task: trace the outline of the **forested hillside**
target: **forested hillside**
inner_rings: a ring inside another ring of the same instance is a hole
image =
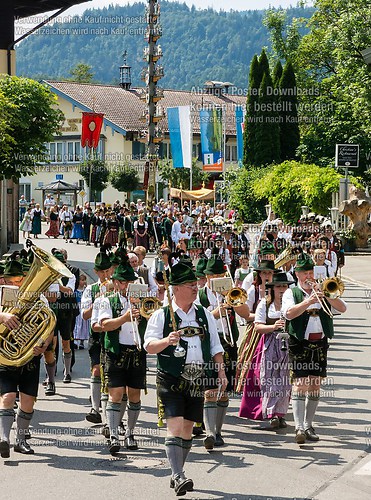
[[[161,87],[179,89],[189,89],[194,86],[202,86],[206,80],[228,81],[241,88],[246,88],[249,64],[254,54],[260,52],[263,46],[269,47],[268,32],[262,23],[265,11],[227,12],[217,12],[211,9],[200,10],[176,3],[163,1],[161,5],[161,23],[163,30],[163,36],[159,41],[165,55],[161,61],[165,68],[165,76],[161,81]],[[142,58],[143,49],[146,45],[144,35],[146,24],[144,2],[125,6],[88,10],[80,17],[70,17],[67,10],[60,22],[43,28],[20,44],[17,53],[17,74],[35,78],[66,79],[71,77],[70,70],[80,62],[91,66],[95,81],[103,83],[119,83],[119,67],[122,63],[122,54],[126,50],[128,54],[127,61],[132,67],[133,86],[141,86],[140,73],[145,64]],[[289,17],[310,17],[314,9],[293,8],[289,10]],[[18,36],[23,33],[21,24],[17,26]]]

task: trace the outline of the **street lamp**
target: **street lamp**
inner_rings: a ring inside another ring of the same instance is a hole
[[[272,210],[271,204],[267,204],[266,206],[265,204],[265,207],[267,218],[269,218],[271,213],[271,208]]]
[[[337,207],[333,207],[330,209],[331,215],[331,223],[332,227],[336,230],[338,229],[338,220],[339,208]]]
[[[307,216],[309,213],[309,207],[305,205],[303,205],[302,207],[301,205],[302,215],[303,216]]]

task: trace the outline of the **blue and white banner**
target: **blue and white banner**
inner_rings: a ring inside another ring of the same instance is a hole
[[[237,106],[235,111],[236,125],[237,148],[237,158],[239,166],[242,166],[243,156],[243,143],[244,125],[246,112],[246,108],[241,106]]]
[[[167,108],[167,116],[171,147],[173,166],[175,168],[192,168],[191,135],[191,117],[190,106],[179,106],[181,107]]]

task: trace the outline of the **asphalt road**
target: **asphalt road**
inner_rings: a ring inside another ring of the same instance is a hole
[[[186,466],[187,475],[195,481],[195,491],[186,495],[188,499],[269,500],[307,499],[330,500],[369,500],[371,496],[371,407],[370,403],[371,315],[371,256],[348,257],[343,273],[346,284],[344,298],[348,304],[348,312],[335,319],[336,336],[331,343],[329,354],[329,376],[323,388],[315,425],[321,441],[300,446],[294,443],[294,429],[291,409],[288,415],[288,428],[277,431],[270,430],[267,423],[252,422],[238,417],[239,399],[233,399],[228,412],[224,433],[226,446],[210,453],[206,452],[200,438],[196,438]],[[11,452],[11,459],[0,462],[1,499],[71,499],[108,500],[123,497],[139,500],[164,500],[174,498],[175,494],[169,487],[169,472],[163,444],[166,430],[157,428],[155,389],[155,358],[149,356],[148,394],[142,396],[142,408],[137,431],[140,447],[137,452],[128,452],[124,449],[114,458],[110,456],[98,426],[92,426],[83,419],[89,408],[89,364],[86,350],[77,351],[77,360],[72,375],[72,384],[63,385],[61,364],[57,370],[57,396],[46,398],[41,386],[32,427],[34,456],[25,456]],[[44,238],[38,240],[38,245],[47,250],[55,246],[67,247],[70,262],[80,267],[93,279],[94,248]]]

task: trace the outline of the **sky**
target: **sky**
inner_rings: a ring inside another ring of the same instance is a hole
[[[283,7],[296,6],[298,2],[297,0],[181,0],[180,4],[184,2],[191,7],[193,4],[197,8],[204,8],[213,7],[216,11],[222,9],[228,12],[230,9],[237,10],[245,10],[264,9],[270,7]],[[133,3],[138,0],[92,0],[70,8],[61,16],[80,15],[87,9],[107,7],[112,4],[125,5]],[[32,18],[29,23],[22,19],[22,28],[31,28],[41,21],[32,22]],[[309,4],[313,3],[312,0],[307,0],[308,5]]]

